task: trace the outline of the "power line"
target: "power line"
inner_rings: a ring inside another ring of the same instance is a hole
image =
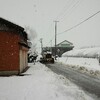
[[[60,17],[60,21],[62,21],[66,18],[64,17],[68,17],[70,14],[71,16],[71,14],[77,7],[81,2],[81,0],[80,0],[76,2],[71,8],[68,12],[69,13],[66,12],[62,17],[61,19]]]
[[[79,0],[76,2],[68,9],[66,11],[62,16],[62,17],[59,18],[60,21],[63,20],[66,15],[68,16],[70,14],[67,14],[71,12],[72,14],[73,9],[75,9],[77,7],[80,2],[80,0]]]
[[[75,1],[75,0],[68,0],[66,5],[64,6],[64,8],[62,9],[62,12],[60,12],[60,14],[56,17],[56,19],[62,19],[62,14],[65,17],[65,16],[67,12],[70,12],[71,9],[73,9],[74,7],[76,7],[80,0],[78,0],[78,1],[77,0]],[[54,35],[51,40],[48,42],[48,45],[51,42],[52,39],[54,39]],[[76,1],[77,1],[77,2]]]
[[[68,0],[67,4],[66,4],[62,10],[56,18],[57,21],[66,11],[67,9],[68,11],[68,9],[70,6],[70,4],[71,6],[74,0],[70,1],[72,0]],[[68,6],[68,4],[69,4],[69,5]]]
[[[79,0],[75,3],[74,1],[76,0],[68,0],[67,3],[62,10],[63,11],[59,13],[59,15],[54,19],[60,19],[58,18],[63,19],[59,17],[63,17],[61,16],[64,15],[68,12],[65,11],[68,11],[73,8],[74,8],[74,7],[79,1]],[[52,40],[54,39],[54,35],[48,43],[48,45],[51,41]],[[72,4],[73,4],[73,5],[72,6]]]
[[[97,12],[89,17],[78,24],[77,24],[74,26],[60,33],[58,33],[58,35],[69,31],[77,27],[90,19],[96,15],[100,13],[100,11]]]

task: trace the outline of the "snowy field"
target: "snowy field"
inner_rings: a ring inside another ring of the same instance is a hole
[[[75,70],[77,70],[83,73],[88,74],[94,76],[98,78],[100,78],[100,65],[99,61],[100,57],[100,47],[94,47],[96,48],[92,48],[78,49],[72,50],[63,54],[61,58],[58,58],[57,62],[64,63],[62,64],[68,65],[65,67],[70,67],[74,69]]]
[[[48,68],[44,65],[39,63],[34,64],[29,64],[30,68],[26,71],[28,72],[22,73],[25,75],[23,76],[16,76],[4,77],[0,77],[0,100],[96,100],[98,99],[94,96],[90,94],[85,92],[80,88],[74,84],[69,81],[69,80],[64,77],[60,75],[58,75],[54,73]]]
[[[79,57],[92,58],[96,58],[100,57],[100,47],[94,47],[90,48],[86,48],[80,49],[76,49],[66,52],[61,56],[65,57],[67,56],[70,57],[68,56],[73,57]]]
[[[73,57],[60,57],[62,58],[58,58],[57,62],[59,62],[66,65],[66,67],[69,67],[75,69],[73,70],[77,70],[83,73],[84,73],[95,76],[98,78],[100,78],[100,66],[98,60],[95,58],[87,58]]]

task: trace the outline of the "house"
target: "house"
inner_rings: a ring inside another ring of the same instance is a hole
[[[64,53],[67,51],[72,50],[74,48],[73,43],[70,42],[66,40],[65,40],[60,43],[56,45],[56,55],[60,56],[59,57]],[[55,56],[55,47],[44,47],[43,50],[46,51],[51,51],[54,56]]]
[[[73,49],[74,48],[73,43],[70,42],[66,40],[63,41],[55,46],[57,47],[56,50],[58,51],[56,51],[58,56],[60,56],[64,53]]]
[[[55,46],[60,47],[67,47],[68,48],[73,47],[73,43],[70,42],[66,40],[63,41]]]
[[[27,66],[27,52],[29,48],[27,41],[27,34],[22,27],[15,24],[9,21],[2,18],[0,18],[0,75],[9,75],[18,74],[22,72]]]

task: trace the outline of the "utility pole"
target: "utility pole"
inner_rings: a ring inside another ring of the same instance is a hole
[[[52,54],[52,40],[49,42],[51,42],[50,45],[51,49],[50,50]]]
[[[41,48],[41,54],[43,51],[43,44],[42,40],[44,39],[40,38]]]
[[[54,21],[55,23],[55,61],[56,59],[57,47],[56,48],[57,42],[57,22],[60,22],[58,21]]]

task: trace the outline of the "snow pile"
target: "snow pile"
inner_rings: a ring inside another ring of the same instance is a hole
[[[58,62],[60,62],[66,64],[66,65],[82,72],[94,75],[98,77],[99,79],[100,75],[100,63],[99,65],[100,59],[100,47],[93,47],[95,48],[90,48],[78,49],[72,50],[67,52],[62,55],[62,58],[59,58]]]
[[[79,66],[83,66],[91,70],[100,70],[100,66],[98,60],[93,58],[87,58],[73,57],[61,57],[61,59],[60,57],[58,61],[63,63],[66,64]]]
[[[4,77],[0,77],[0,100],[95,100],[97,99],[93,99],[91,95],[90,94],[88,95],[78,87],[69,81],[69,80],[64,77],[60,75],[58,75],[52,72],[50,69],[39,63],[36,63],[36,65],[30,64],[30,66],[31,66],[27,72],[23,73],[24,76],[18,76]]]
[[[67,52],[62,55],[64,57],[68,56],[75,57],[85,57],[92,58],[96,58],[100,56],[100,47],[94,47],[96,48],[92,48],[78,49],[72,50]]]
[[[100,65],[97,59],[95,58],[88,58],[74,57],[62,57],[60,58],[56,61],[67,65],[65,66],[68,67],[75,69],[73,70],[77,70],[83,73],[84,73],[95,76],[99,78],[100,78]]]

